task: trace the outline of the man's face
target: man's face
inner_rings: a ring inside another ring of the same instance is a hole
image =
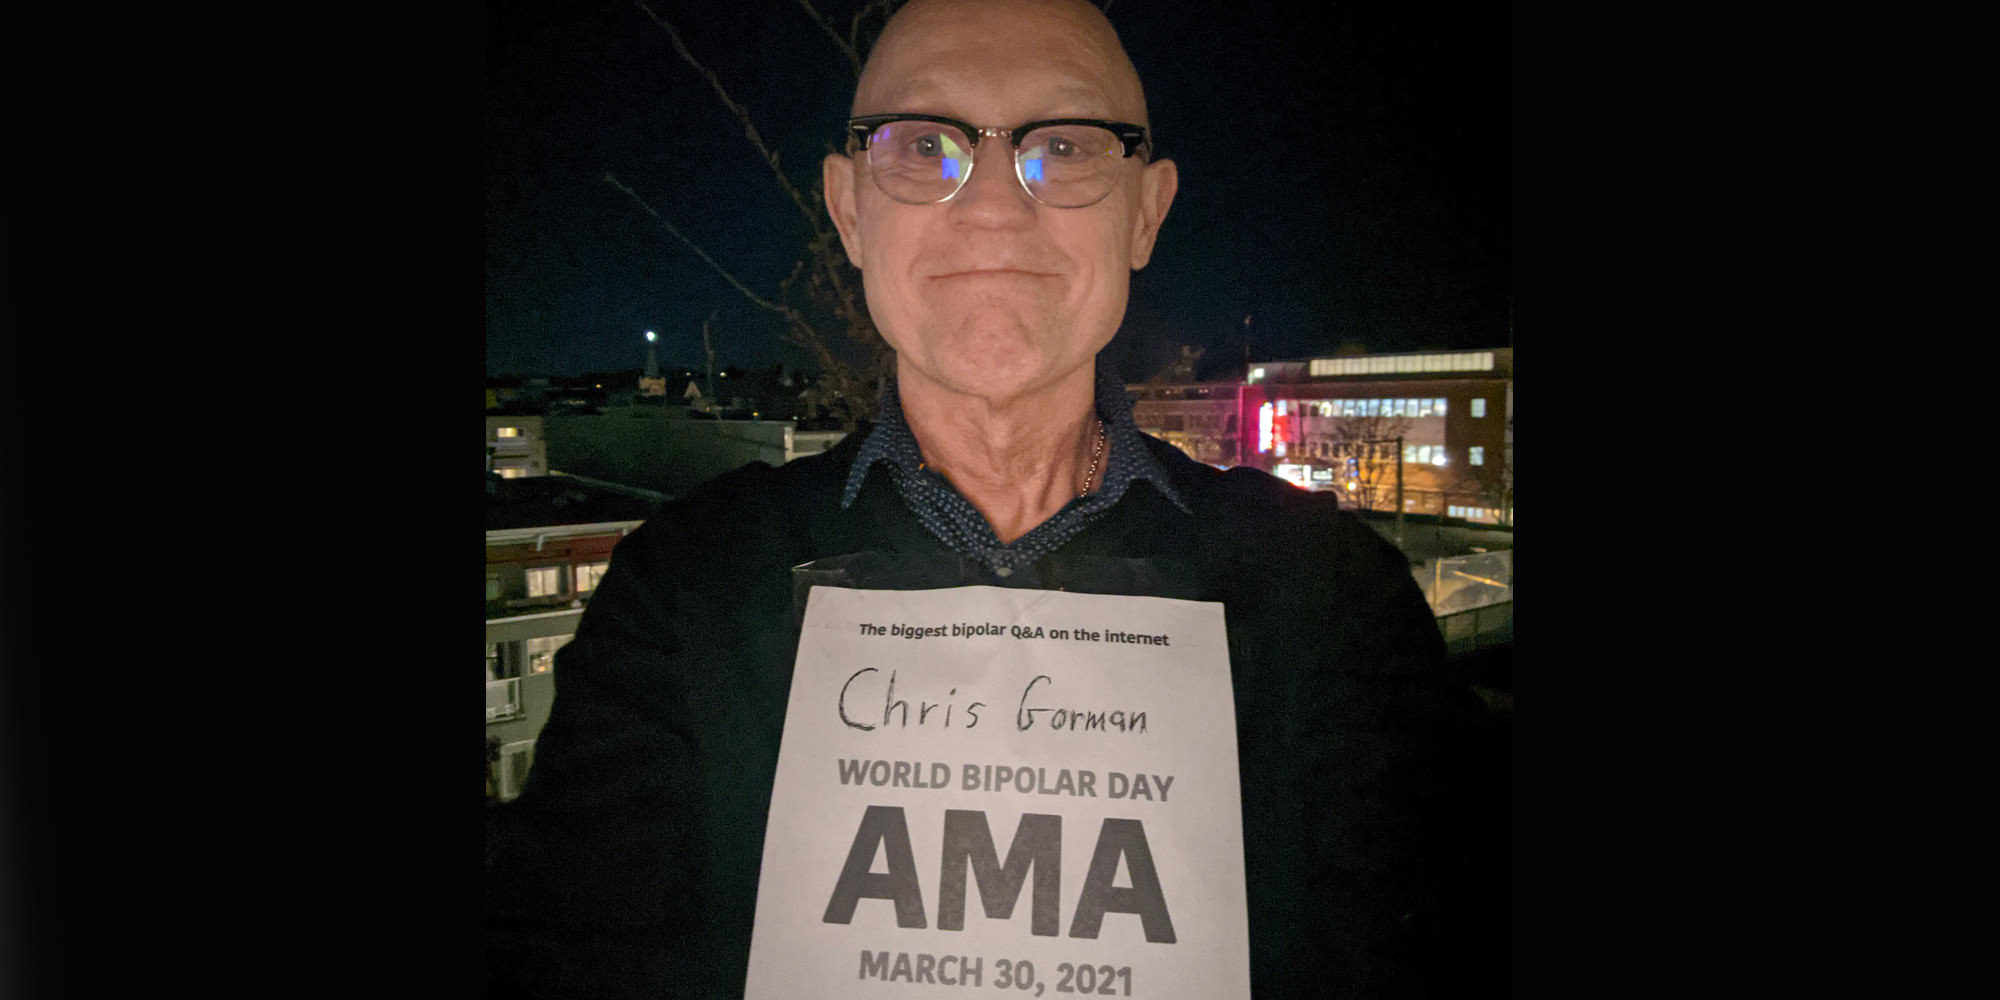
[[[895,201],[875,186],[864,154],[828,157],[824,170],[829,207],[851,261],[862,270],[870,313],[898,357],[903,382],[922,380],[999,404],[1052,385],[1086,367],[1117,331],[1125,310],[1131,270],[1145,265],[1176,186],[1172,162],[1125,159],[1117,184],[1104,200],[1086,208],[1052,209],[1035,201],[1016,180],[1011,145],[1003,139],[984,138],[968,181],[943,204],[910,205]],[[924,113],[950,116],[982,126],[1008,128],[1032,120],[1072,116],[1144,123],[1143,96],[1107,25],[1072,5],[1010,2],[918,3],[901,13],[875,49],[857,94],[853,114]]]

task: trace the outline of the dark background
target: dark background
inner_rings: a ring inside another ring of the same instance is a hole
[[[1145,82],[1158,154],[1178,162],[1182,184],[1150,266],[1134,275],[1130,310],[1109,357],[1131,381],[1151,375],[1185,344],[1204,349],[1203,377],[1240,377],[1240,363],[1362,348],[1373,352],[1511,345],[1511,10],[1505,5],[1373,1],[1302,6],[1113,0],[1109,13]],[[713,313],[718,364],[810,366],[805,351],[781,345],[777,318],[751,304],[603,177],[612,172],[761,295],[771,297],[804,249],[805,225],[706,82],[674,52],[667,33],[634,3],[545,5],[503,1],[488,6],[486,123],[487,375],[573,374],[634,368],[644,363],[644,330],[658,331],[663,365],[700,363],[702,321]],[[818,178],[820,160],[840,136],[854,86],[848,62],[794,1],[652,3],[744,106],[801,188]],[[826,0],[818,8],[844,27],[855,3]]]

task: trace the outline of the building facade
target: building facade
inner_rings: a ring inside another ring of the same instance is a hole
[[[1127,389],[1135,395],[1134,420],[1141,429],[1171,444],[1198,461],[1222,467],[1247,464],[1242,447],[1242,384],[1231,382],[1132,385]]]
[[[1486,524],[1512,524],[1511,449],[1512,381],[1511,348],[1298,359],[1251,363],[1243,382],[1133,386],[1135,419],[1142,429],[1177,446],[1193,458],[1219,466],[1243,465],[1264,469],[1305,489],[1337,491],[1348,505],[1364,509],[1428,514]]]
[[[556,652],[569,641],[620,540],[641,524],[664,497],[657,493],[559,475],[534,478],[490,478],[486,529],[486,727],[489,799],[506,802],[519,794],[532,763],[535,742],[553,704]]]
[[[487,471],[509,479],[548,475],[548,468],[543,417],[530,415],[502,416],[488,414],[486,419]]]

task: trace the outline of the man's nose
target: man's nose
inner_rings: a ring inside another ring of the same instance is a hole
[[[1015,173],[1014,150],[1007,138],[1003,137],[984,137],[975,149],[975,163],[966,181],[950,202],[954,223],[1003,227],[1016,227],[1033,222],[1037,204],[1024,188]]]

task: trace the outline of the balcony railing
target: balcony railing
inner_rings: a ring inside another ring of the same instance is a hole
[[[1512,645],[1512,600],[1439,616],[1436,620],[1448,654],[1454,655],[1467,653],[1490,647]]]
[[[1414,571],[1414,575],[1433,611],[1449,653],[1458,654],[1512,643],[1512,549],[1437,558]]]

